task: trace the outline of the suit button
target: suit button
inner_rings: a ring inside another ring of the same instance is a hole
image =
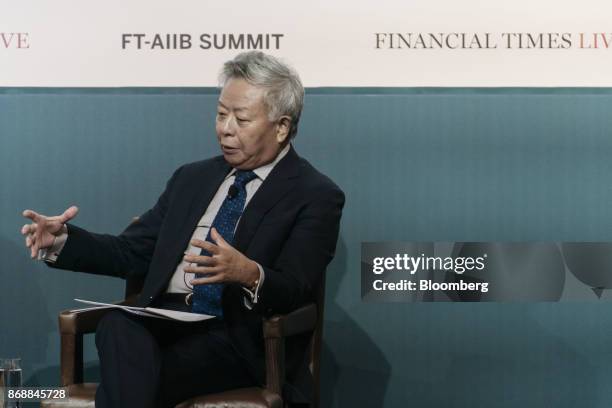
[[[150,296],[149,299],[153,299],[153,296]]]

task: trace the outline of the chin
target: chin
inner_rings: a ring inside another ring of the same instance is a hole
[[[235,168],[240,169],[242,164],[244,163],[244,159],[234,154],[223,154],[225,160],[231,167]]]

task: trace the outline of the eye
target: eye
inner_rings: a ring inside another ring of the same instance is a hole
[[[241,124],[245,124],[251,121],[247,120],[249,119],[242,118],[238,118],[238,117],[236,118],[238,123]]]

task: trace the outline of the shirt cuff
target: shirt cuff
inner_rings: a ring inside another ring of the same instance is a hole
[[[68,237],[68,233],[65,232],[60,235],[55,237],[53,244],[48,248],[39,250],[38,259],[50,263],[55,263],[59,255],[64,247]]]
[[[250,289],[243,287],[243,289],[246,293],[244,300],[245,307],[250,310],[252,310],[254,304],[257,304],[259,292],[265,278],[264,268],[258,263],[256,263],[259,270],[260,274],[257,286],[256,286],[254,291],[251,291]]]

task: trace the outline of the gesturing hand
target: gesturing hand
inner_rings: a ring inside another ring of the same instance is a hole
[[[30,248],[31,252],[31,258],[36,258],[40,249],[45,249],[52,246],[56,237],[66,231],[65,223],[74,218],[78,212],[77,206],[71,206],[60,215],[51,217],[39,214],[32,210],[24,210],[23,216],[30,219],[33,223],[24,225],[21,230],[21,233],[26,236],[25,241],[26,247]]]
[[[194,246],[206,250],[212,256],[196,255],[191,254],[184,257],[185,261],[197,265],[189,265],[184,269],[185,273],[195,273],[206,274],[206,277],[192,279],[190,282],[193,285],[236,282],[248,288],[252,287],[259,276],[259,269],[256,263],[247,257],[227,243],[214,227],[211,231],[211,237],[214,243],[195,239],[190,242]]]

